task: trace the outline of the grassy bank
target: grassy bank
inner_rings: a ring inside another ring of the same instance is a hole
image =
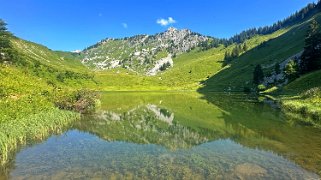
[[[82,96],[77,98],[76,88],[67,88],[63,86],[55,88],[47,83],[48,79],[40,78],[26,72],[21,71],[20,67],[10,66],[5,66],[1,65],[0,72],[0,127],[0,163],[4,168],[8,162],[9,163],[14,154],[21,146],[37,141],[43,140],[53,133],[59,133],[72,122],[79,119],[81,110],[88,105]],[[78,103],[77,106],[67,106],[65,102],[66,98],[71,105]],[[60,103],[60,108],[55,104]],[[62,109],[67,109],[73,111],[67,111]],[[81,99],[81,103],[77,100]],[[66,97],[70,97],[70,100]]]
[[[321,88],[317,87],[306,91],[303,93],[297,96],[285,96],[281,97],[281,106],[284,112],[295,120],[305,124],[312,125],[317,127],[321,127]]]
[[[60,133],[74,121],[80,118],[80,113],[85,113],[89,109],[94,108],[94,97],[87,91],[81,91],[83,86],[93,87],[95,83],[89,75],[85,72],[67,70],[67,68],[47,65],[44,63],[29,59],[23,54],[17,54],[23,64],[7,63],[0,64],[0,132],[0,164],[5,169],[17,150],[24,145],[40,141],[48,137],[54,133]]]
[[[275,92],[271,92],[280,102],[282,110],[292,119],[296,122],[302,123],[319,127],[321,127],[321,80],[320,82],[321,76],[321,70],[309,73],[298,78],[291,82],[280,90]]]
[[[30,114],[23,118],[9,120],[1,123],[0,126],[0,160],[1,165],[6,165],[12,158],[14,154],[19,148],[20,146],[40,141],[45,139],[52,134],[59,133],[63,132],[63,129],[67,127],[74,121],[80,118],[80,114],[75,112],[59,110],[58,108],[51,108],[47,110],[36,114]]]

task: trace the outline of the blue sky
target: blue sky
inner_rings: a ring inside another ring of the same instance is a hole
[[[248,28],[269,25],[288,16],[314,0],[234,0],[230,1],[214,0],[122,0],[0,0],[0,18],[4,19],[9,25],[9,29],[18,37],[45,45],[54,50],[63,50],[70,51],[78,49],[82,49],[97,42],[102,39],[108,37],[121,37],[130,36],[138,34],[152,34],[166,30],[168,27],[173,26],[177,28],[187,28],[199,33],[216,37],[226,38]]]

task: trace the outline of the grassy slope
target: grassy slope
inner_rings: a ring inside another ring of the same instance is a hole
[[[309,21],[300,24],[292,27],[287,32],[276,38],[269,41],[262,46],[259,46],[249,51],[233,61],[228,68],[224,69],[206,81],[206,87],[199,89],[202,91],[222,91],[228,89],[234,91],[243,91],[244,87],[252,87],[252,78],[254,69],[257,64],[262,64],[260,65],[266,66],[281,62],[291,56],[303,50],[304,42],[305,37],[307,28]],[[265,73],[269,73],[274,66],[264,69]],[[321,23],[321,14],[314,16]]]
[[[81,62],[67,53],[63,52],[56,52],[52,51],[46,47],[32,42],[27,41],[17,38],[12,38],[11,41],[14,46],[15,49],[24,56],[24,60],[31,62],[33,62],[37,61],[43,64],[48,65],[54,68],[57,68],[65,70],[70,70],[79,72],[84,72],[88,71],[86,67],[85,66],[81,64]]]
[[[283,93],[287,94],[291,94],[302,93],[302,92],[310,89],[316,87],[321,87],[321,70],[314,72],[305,75],[295,80],[284,87],[283,92]]]
[[[78,61],[71,59],[63,58],[58,54],[50,50],[43,46],[16,38],[12,38],[11,41],[15,50],[18,52],[21,62],[26,63],[22,66],[11,64],[0,64],[0,131],[0,164],[6,164],[11,159],[9,155],[17,150],[21,145],[31,141],[44,139],[51,133],[55,133],[60,132],[62,128],[68,125],[79,117],[79,113],[64,111],[55,107],[53,101],[61,96],[76,90],[85,86],[94,86],[94,84],[90,79],[82,78],[76,76],[66,79],[62,82],[58,80],[56,75],[65,73],[67,71],[74,72],[79,75],[88,73],[88,70]]]
[[[105,71],[96,72],[96,80],[101,83],[101,89],[109,91],[114,90],[125,91],[130,90],[134,91],[141,90],[195,90],[201,87],[201,82],[206,80],[210,77],[213,76],[222,69],[224,55],[226,51],[231,51],[235,45],[224,48],[223,46],[205,51],[194,50],[174,58],[174,67],[156,76],[148,76],[142,75],[122,69],[116,69]],[[286,32],[288,30],[282,30],[272,34],[263,36],[257,36],[247,41],[249,48],[254,48],[263,42],[270,40],[279,36]]]

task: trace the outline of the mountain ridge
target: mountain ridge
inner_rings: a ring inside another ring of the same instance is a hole
[[[82,60],[82,63],[97,70],[103,70],[121,67],[131,70],[131,71],[143,73],[149,75],[156,75],[157,72],[166,70],[174,65],[172,59],[181,54],[188,52],[197,47],[202,43],[214,40],[214,38],[196,33],[188,29],[177,29],[173,27],[169,27],[166,31],[152,35],[136,35],[131,37],[119,38],[107,38],[92,46],[85,49],[79,53]]]

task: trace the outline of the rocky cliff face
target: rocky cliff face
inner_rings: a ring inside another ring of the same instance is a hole
[[[209,41],[211,38],[190,31],[186,29],[179,30],[175,28],[169,28],[167,31],[153,35],[139,35],[127,38],[117,39],[106,39],[80,52],[83,64],[99,70],[112,69],[112,68],[121,67],[134,71],[147,74],[148,75],[154,75],[161,71],[163,71],[173,66],[172,58],[182,53],[187,52],[198,46],[203,42]]]

